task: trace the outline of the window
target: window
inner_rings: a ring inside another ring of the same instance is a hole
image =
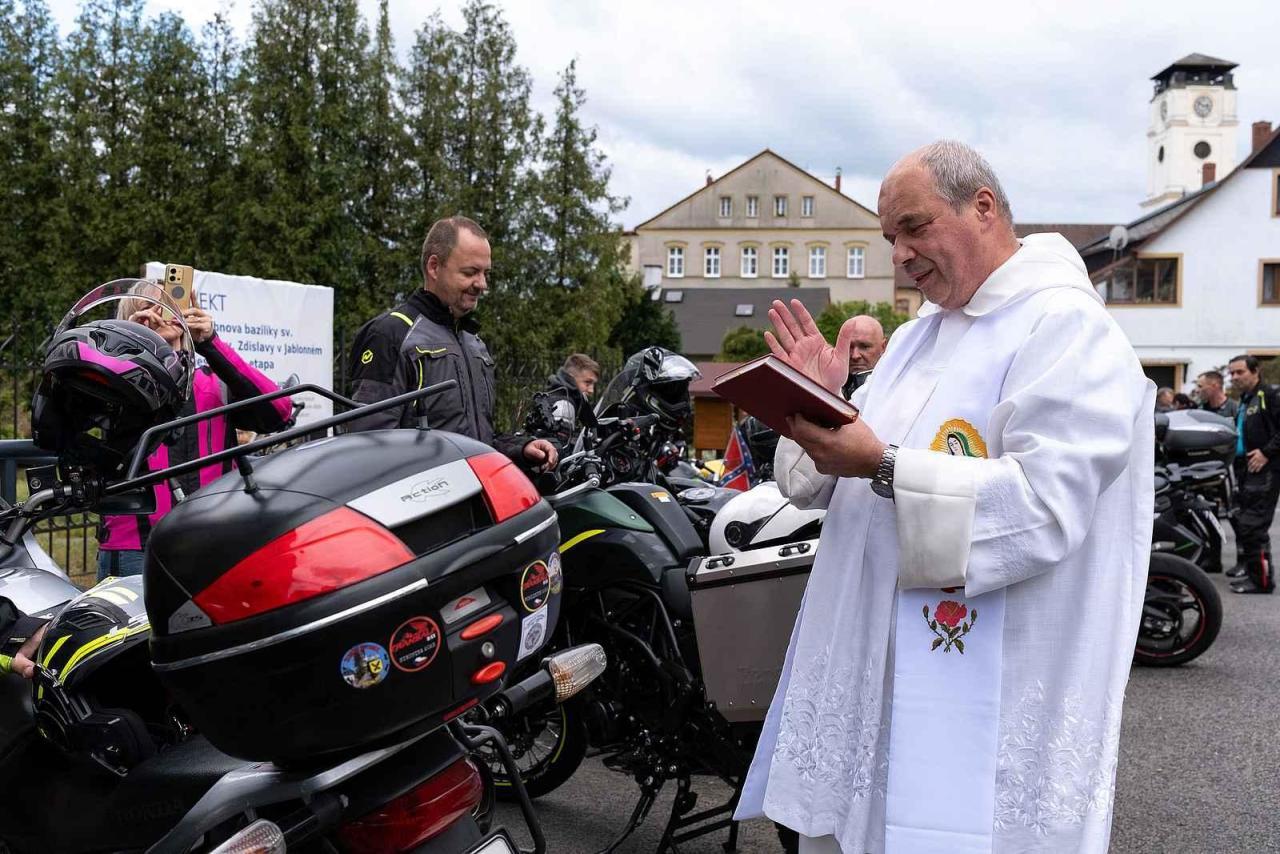
[[[684,277],[684,248],[676,246],[668,247],[667,270],[668,277]]]
[[[910,301],[906,298],[897,298],[895,301],[895,311],[900,314],[910,314]]]
[[[1178,257],[1150,257],[1131,259],[1117,267],[1099,284],[1106,303],[1114,305],[1177,305],[1179,298],[1179,284],[1180,278]]]
[[[1280,305],[1280,258],[1261,262],[1260,277],[1261,281],[1260,300],[1261,305]]]
[[[1276,170],[1273,174],[1272,216],[1280,217],[1280,170]]]
[[[774,209],[776,217],[783,217],[787,216],[787,197],[784,195],[774,196]]]
[[[861,278],[865,277],[865,248],[860,246],[848,247],[847,264],[847,278]]]
[[[735,308],[735,316],[740,317],[750,317],[754,315],[754,304],[737,304]]]
[[[746,196],[746,216],[749,218],[758,218],[758,197],[753,195]]]
[[[664,293],[664,300],[668,303],[679,303],[683,301],[683,290],[669,290]]]
[[[789,274],[789,248],[782,246],[773,248],[772,276],[775,278],[786,278]]]
[[[809,256],[809,278],[825,278],[826,274],[826,248],[820,246],[810,247]]]
[[[814,196],[804,196],[802,199],[802,217],[812,217],[814,214]]]
[[[731,197],[724,196],[719,199],[719,216],[722,218],[727,218],[732,216],[732,201]]]
[[[721,263],[721,249],[718,247],[706,247],[704,257],[704,276],[710,278],[716,278],[720,277]]]
[[[754,278],[758,276],[758,249],[753,246],[742,247],[741,266],[741,276],[747,278]]]

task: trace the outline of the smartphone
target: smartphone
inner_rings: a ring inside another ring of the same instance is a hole
[[[194,306],[193,295],[194,270],[192,266],[173,264],[166,264],[164,268],[163,286],[165,292],[181,311]]]

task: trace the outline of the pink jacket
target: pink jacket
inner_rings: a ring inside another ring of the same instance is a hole
[[[261,432],[272,432],[280,429],[289,419],[293,407],[289,397],[282,397],[181,428],[176,438],[160,445],[147,460],[148,469],[153,471],[214,453],[236,445],[236,428]],[[207,360],[208,365],[197,370],[194,378],[192,399],[187,402],[182,415],[205,412],[232,402],[276,390],[278,386],[258,370],[249,365],[227,344],[215,334],[213,338],[196,346],[196,352]],[[157,511],[149,516],[104,516],[99,532],[100,550],[137,550],[143,548],[152,526],[173,507],[172,496],[168,483],[154,486]],[[183,491],[188,494],[229,472],[234,464],[225,462],[204,467],[178,479]]]

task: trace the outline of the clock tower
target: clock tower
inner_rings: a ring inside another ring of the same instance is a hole
[[[1195,52],[1175,62],[1153,77],[1154,91],[1149,110],[1147,199],[1141,205],[1146,208],[1162,206],[1202,187],[1204,164],[1213,164],[1217,179],[1225,177],[1236,165],[1236,93],[1232,72],[1237,64]]]

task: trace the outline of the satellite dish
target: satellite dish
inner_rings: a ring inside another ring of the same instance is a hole
[[[1129,236],[1127,228],[1123,225],[1116,225],[1110,230],[1107,242],[1108,247],[1116,251],[1124,249],[1127,245],[1129,241]]]

